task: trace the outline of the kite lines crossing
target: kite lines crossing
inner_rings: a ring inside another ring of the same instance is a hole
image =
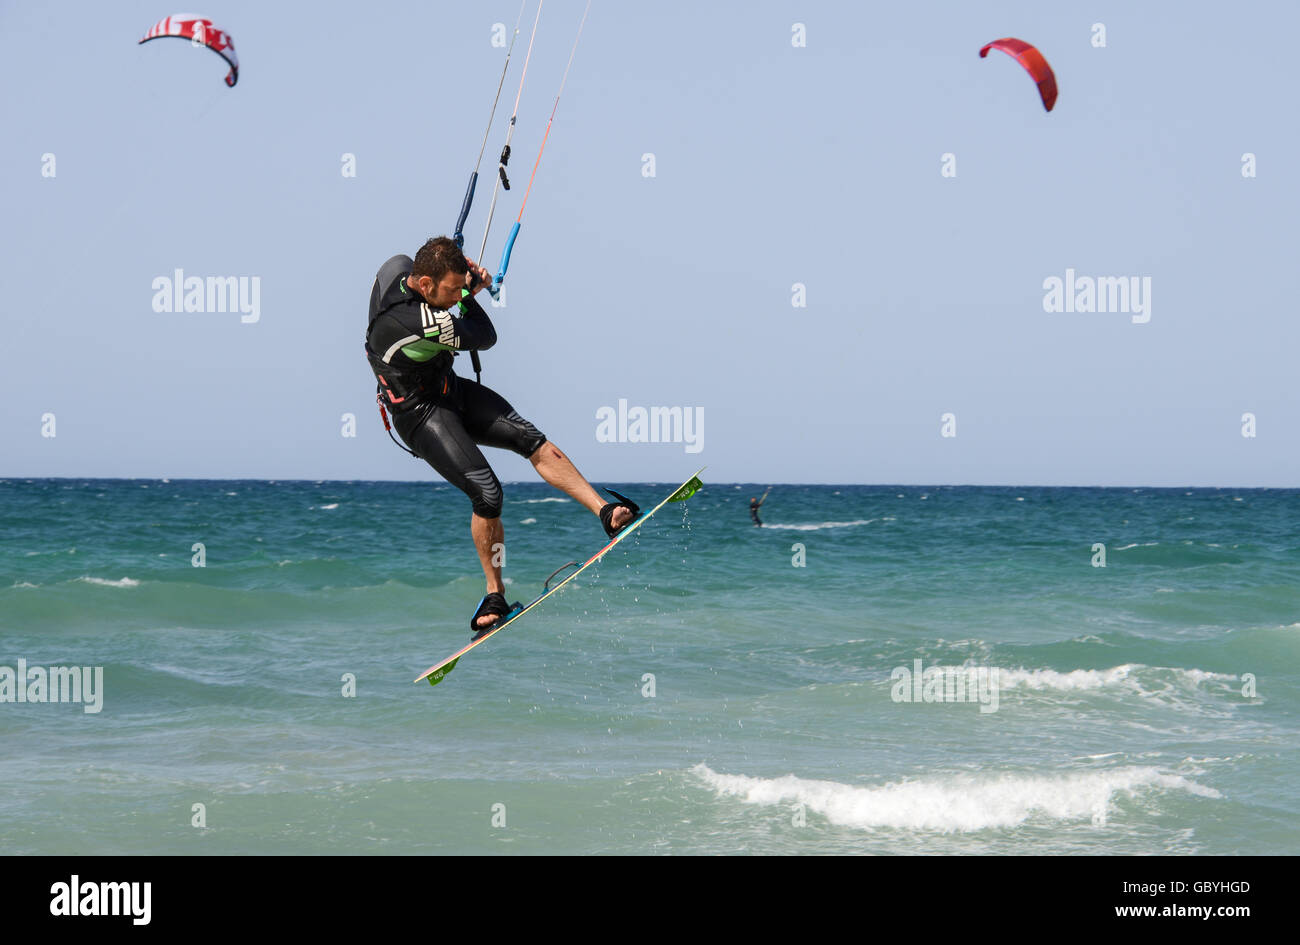
[[[508,68],[518,34],[527,0],[522,3],[506,58],[476,165],[471,177],[465,194],[453,237],[458,246],[463,249],[464,239],[463,229],[472,205],[481,164]],[[500,160],[499,172],[509,190],[509,182],[505,177],[504,168],[509,156],[509,138]],[[529,57],[531,56],[532,40],[530,38]],[[512,129],[515,120],[513,115],[510,123]],[[537,25],[535,21],[533,32],[534,39]],[[539,2],[538,21],[540,18],[541,5]],[[521,75],[520,93],[522,92],[523,80]],[[494,188],[493,203],[495,204],[496,192]],[[488,234],[485,228],[484,244]],[[527,63],[526,59],[524,72],[526,76]],[[517,97],[515,109],[517,114],[518,102]],[[487,227],[490,228],[491,213]]]
[[[508,123],[506,139],[498,161],[498,169],[480,250],[476,261],[481,267],[500,189],[511,190],[507,169],[511,151],[511,143],[517,122],[519,106],[540,20],[544,0],[539,0],[513,110]],[[499,298],[502,284],[508,267],[514,243],[520,229],[523,213],[564,87],[590,7],[588,0],[547,126],[520,210],[504,249],[499,270],[488,285],[488,290],[494,299]],[[465,193],[453,237],[459,247],[464,248],[464,227],[472,206],[481,165],[504,83],[528,0],[523,0],[508,50],[477,161]],[[481,380],[481,367],[478,352],[472,351],[471,358],[476,377]]]
[[[500,266],[489,287],[492,297],[498,298],[522,220],[523,210],[527,203],[568,76],[591,4],[588,0],[571,51],[518,215],[502,254]],[[481,266],[500,189],[511,190],[507,172],[513,134],[517,123],[518,111],[540,20],[544,0],[539,0],[513,110],[508,123],[506,141],[499,158],[497,175],[478,260]],[[472,206],[481,163],[509,65],[527,4],[524,0],[510,44],[477,163],[473,172],[463,200],[454,235],[455,242],[463,248],[464,240],[464,227]]]
[[[590,7],[590,0],[588,0],[562,79],[545,132],[523,200],[521,204],[518,216],[505,245],[500,265],[490,290],[494,298],[497,297],[508,267],[513,247],[520,229],[523,214],[549,134],[567,79]]]

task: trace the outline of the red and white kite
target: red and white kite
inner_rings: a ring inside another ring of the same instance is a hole
[[[138,43],[142,44],[154,39],[171,37],[190,40],[194,46],[205,46],[222,57],[230,66],[230,73],[224,78],[227,86],[232,87],[237,83],[239,66],[231,36],[223,30],[215,27],[210,19],[196,14],[176,14],[158,21]]]

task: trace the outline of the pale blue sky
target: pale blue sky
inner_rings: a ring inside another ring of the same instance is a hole
[[[1300,7],[1290,3],[594,2],[524,219],[483,377],[595,479],[676,481],[706,462],[713,481],[1295,486],[1300,480],[1294,282],[1300,136],[1291,113]],[[518,0],[480,3],[216,3],[195,8],[232,33],[242,66],[239,85],[227,90],[220,58],[179,41],[135,43],[169,8],[152,3],[5,3],[1,8],[0,201],[3,207],[0,476],[83,476],[431,479],[435,474],[394,447],[383,432],[361,348],[370,283],[383,260],[451,230],[477,154],[505,51],[490,45],[493,23],[515,24]],[[493,268],[523,192],[582,10],[582,0],[546,0],[514,140],[513,193],[503,195],[487,253]],[[1151,322],[1136,326],[1125,313],[1044,313],[1042,281],[1069,268],[1086,275],[1151,277]],[[237,313],[154,313],[152,281],[180,267],[189,275],[260,277],[261,321],[243,325]],[[704,409],[704,449],[596,441],[597,409],[628,404]],[[466,245],[477,249],[533,12],[531,2],[487,152]],[[1010,58],[977,50],[1002,35],[1036,43],[1056,70],[1061,98],[1046,115],[1030,79]],[[523,458],[488,451],[502,480],[533,478]],[[1258,178],[1242,179],[1242,153],[1258,155]],[[940,415],[957,415],[957,438],[940,437]],[[791,308],[792,284],[807,284],[807,308]],[[1257,415],[1258,437],[1239,435],[1244,412]],[[791,47],[792,24],[807,24],[807,48]],[[357,414],[358,437],[339,435],[345,412]],[[944,153],[956,155],[957,178],[939,176]],[[343,154],[356,154],[358,177],[341,176]],[[44,153],[56,155],[57,178],[40,176]],[[41,437],[44,413],[56,414],[57,437]],[[1107,48],[1091,45],[1093,23],[1105,23]],[[657,177],[641,176],[644,153],[655,154]]]

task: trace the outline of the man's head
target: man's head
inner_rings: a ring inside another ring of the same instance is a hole
[[[470,271],[463,252],[452,239],[446,237],[430,238],[417,252],[408,285],[419,292],[429,304],[442,309],[450,308],[462,299],[462,290],[469,287]]]

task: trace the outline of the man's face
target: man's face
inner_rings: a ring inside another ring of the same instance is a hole
[[[469,273],[460,274],[448,271],[437,283],[430,276],[421,276],[416,282],[416,286],[429,304],[437,308],[448,309],[461,301],[463,289],[468,288]]]

